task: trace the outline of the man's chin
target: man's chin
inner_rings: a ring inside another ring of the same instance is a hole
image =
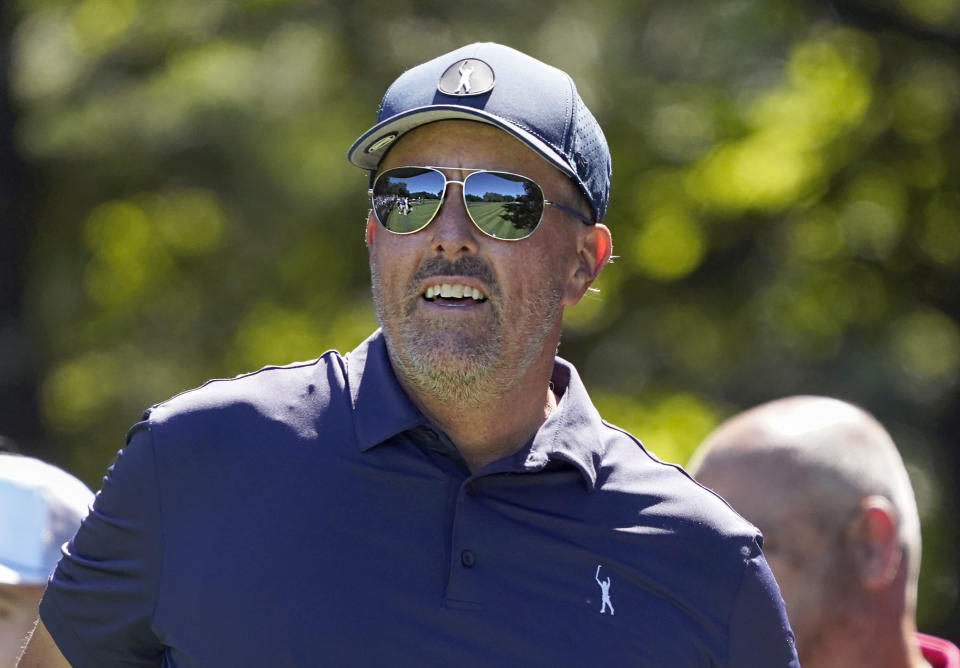
[[[411,366],[418,368],[423,374],[438,378],[455,378],[463,381],[483,375],[489,371],[495,360],[495,356],[485,349],[469,341],[455,341],[450,345],[430,345],[435,342],[436,337],[426,337],[406,350],[404,355],[410,362]]]
[[[398,338],[387,336],[387,341],[394,364],[407,381],[420,390],[434,396],[466,399],[484,386],[484,379],[489,378],[498,362],[497,345],[491,345],[489,331],[487,337],[478,337],[476,331],[469,334],[435,330],[421,333],[406,332]]]
[[[393,338],[396,343],[403,345],[411,354],[427,359],[436,360],[436,364],[455,367],[474,364],[471,360],[487,356],[489,350],[499,348],[496,329],[488,323],[483,324],[460,322],[453,323],[425,318],[414,326],[408,325],[397,328]]]

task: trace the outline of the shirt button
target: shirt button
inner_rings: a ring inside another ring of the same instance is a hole
[[[464,567],[468,568],[472,568],[475,562],[475,555],[470,549],[466,549],[461,552],[461,562]]]
[[[472,482],[468,482],[465,489],[467,495],[471,496],[475,496],[477,493],[476,483]]]

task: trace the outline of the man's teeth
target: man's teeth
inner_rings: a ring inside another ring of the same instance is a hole
[[[471,298],[477,301],[482,301],[486,299],[485,295],[475,288],[460,284],[442,284],[427,287],[424,295],[426,299],[433,299],[438,297],[445,298]]]

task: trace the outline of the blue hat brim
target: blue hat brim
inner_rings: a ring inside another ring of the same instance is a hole
[[[395,115],[375,125],[358,138],[347,152],[348,160],[358,167],[369,170],[376,170],[383,157],[392,145],[406,133],[418,127],[441,120],[470,120],[482,122],[498,127],[523,143],[564,174],[578,182],[578,175],[555,150],[531,133],[499,117],[474,108],[455,105],[429,105],[411,109]],[[396,136],[391,141],[382,145],[382,140],[392,134]]]

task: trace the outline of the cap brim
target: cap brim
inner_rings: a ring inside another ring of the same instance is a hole
[[[515,125],[498,117],[478,109],[454,105],[430,105],[411,109],[396,115],[374,126],[357,139],[347,152],[348,160],[353,164],[364,169],[376,170],[382,158],[392,145],[404,134],[420,126],[433,122],[444,120],[471,120],[483,122],[497,127],[510,134],[525,144],[567,176],[576,179],[577,175],[557,152],[534,135]],[[391,134],[395,135],[392,141],[384,142]]]

